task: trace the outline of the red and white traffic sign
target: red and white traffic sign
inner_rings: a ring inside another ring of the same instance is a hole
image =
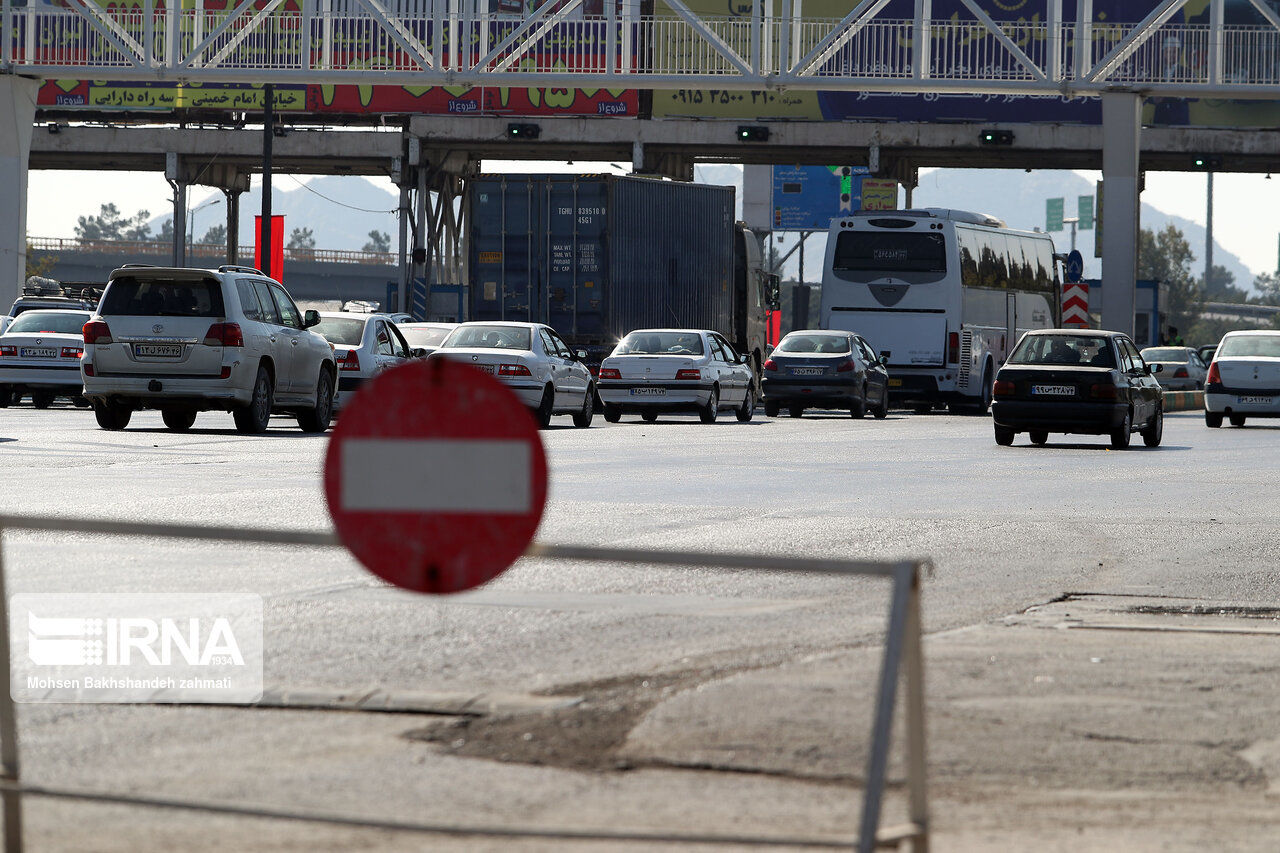
[[[1085,328],[1089,327],[1088,304],[1089,286],[1083,282],[1063,283],[1062,298],[1062,325],[1069,328],[1074,327]]]
[[[512,392],[495,379],[466,365],[441,359],[411,362],[381,374],[363,386],[344,410],[331,436],[325,463],[325,489],[329,510],[339,538],[366,568],[395,585],[420,592],[451,593],[479,586],[504,571],[524,552],[536,533],[546,501],[547,475],[545,455],[535,420]]]

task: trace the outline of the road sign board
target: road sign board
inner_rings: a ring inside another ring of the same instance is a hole
[[[1063,285],[1062,296],[1062,323],[1064,327],[1089,328],[1088,304],[1089,286],[1082,282],[1070,282]]]
[[[862,208],[862,176],[867,173],[866,167],[834,166],[775,166],[773,170],[772,210],[773,230],[827,230],[832,219],[854,212]]]
[[[1065,267],[1064,271],[1067,282],[1078,282],[1082,280],[1084,263],[1082,254],[1077,250],[1073,249],[1068,255],[1065,263]]]
[[[1050,232],[1063,231],[1064,205],[1064,198],[1052,198],[1046,200],[1046,231]]]
[[[898,201],[898,182],[894,179],[882,179],[866,177],[862,181],[862,210],[896,210]]]
[[[544,451],[535,420],[514,394],[497,380],[461,363],[435,359],[411,362],[381,374],[362,387],[343,412],[329,441],[324,474],[326,499],[339,539],[369,571],[398,586],[428,594],[456,592],[477,586],[500,574],[526,550],[538,527],[546,500],[547,471]]]
[[[1078,228],[1082,230],[1090,230],[1094,228],[1094,200],[1093,196],[1078,196]]]

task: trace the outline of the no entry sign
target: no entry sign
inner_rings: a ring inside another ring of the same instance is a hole
[[[328,507],[339,538],[367,569],[397,586],[425,593],[451,593],[480,585],[501,573],[525,551],[539,525],[546,499],[546,460],[535,421],[514,394],[493,378],[463,364],[437,359],[408,363],[375,377],[351,400],[332,433],[325,462],[325,488]]]

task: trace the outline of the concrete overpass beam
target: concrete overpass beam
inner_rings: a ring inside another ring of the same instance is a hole
[[[6,311],[21,292],[26,276],[26,220],[29,159],[39,81],[11,75],[0,75],[0,199],[4,200],[0,205],[0,310]]]
[[[1101,321],[1103,328],[1133,335],[1138,243],[1140,175],[1139,170],[1141,97],[1131,93],[1107,93],[1102,96],[1103,120],[1103,221],[1102,247],[1103,277]]]

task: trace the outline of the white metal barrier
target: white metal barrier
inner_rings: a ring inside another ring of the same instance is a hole
[[[880,669],[857,848],[862,853],[911,841],[913,853],[927,853],[930,838],[926,788],[925,720],[920,585],[928,560],[881,562],[556,545],[534,542],[524,554],[530,558],[696,568],[882,577],[892,582],[885,649]],[[5,853],[22,853],[22,795],[367,827],[414,832],[518,838],[543,838],[685,844],[845,847],[849,844],[810,839],[674,833],[614,833],[576,829],[552,830],[473,825],[401,823],[149,797],[24,785],[21,780],[15,703],[12,698],[9,601],[3,563],[5,531],[13,530],[316,547],[343,547],[332,532],[277,530],[49,517],[0,515],[0,686],[0,796],[3,800]],[[905,680],[906,757],[909,823],[883,830],[879,827],[899,679]]]

